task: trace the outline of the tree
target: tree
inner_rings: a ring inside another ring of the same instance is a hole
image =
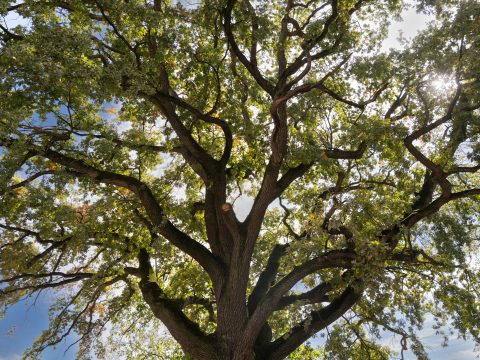
[[[400,1],[370,0],[293,1],[211,0],[188,6],[166,0],[0,1],[0,12],[11,21],[1,24],[1,211],[0,300],[3,308],[48,289],[56,289],[57,301],[52,305],[50,326],[25,355],[36,359],[45,348],[59,343],[70,334],[79,335],[79,358],[91,358],[91,344],[97,344],[100,359],[102,347],[114,345],[116,332],[131,339],[122,356],[137,359],[139,347],[145,358],[182,358],[177,349],[158,349],[159,319],[189,358],[245,360],[324,357],[330,359],[387,359],[393,351],[375,343],[382,329],[399,335],[402,354],[409,346],[421,360],[427,356],[415,334],[427,317],[457,330],[460,336],[480,341],[480,281],[478,256],[480,171],[480,6],[476,0],[420,2],[417,10],[435,14],[437,19],[404,50],[380,51],[390,21],[408,5]],[[318,352],[303,344],[318,332],[326,336],[326,344]]]

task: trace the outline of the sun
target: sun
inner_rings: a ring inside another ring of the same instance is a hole
[[[456,85],[456,84],[455,80],[451,77],[446,75],[437,75],[430,82],[429,81],[431,89],[437,92],[448,92],[454,89]]]

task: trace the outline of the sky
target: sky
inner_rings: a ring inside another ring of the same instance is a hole
[[[34,299],[27,299],[11,307],[6,316],[0,320],[0,360],[19,360],[24,352],[48,325],[48,307],[55,295],[51,292],[44,292],[34,303]],[[431,327],[431,322],[427,322],[423,330],[418,335],[423,341],[432,360],[440,359],[445,360],[472,360],[477,358],[474,352],[474,344],[470,341],[457,340],[454,335],[446,348],[442,347],[442,337],[437,335]],[[399,47],[398,39],[401,33],[406,39],[411,38],[419,31],[425,28],[427,23],[430,19],[423,15],[418,15],[413,8],[402,13],[403,20],[393,22],[389,29],[389,36],[382,46],[386,50],[391,47]],[[65,352],[68,346],[75,341],[75,336],[70,336],[55,349],[48,349],[43,356],[42,360],[69,360],[75,358],[76,346]],[[240,220],[244,217],[251,205],[251,199],[246,198],[238,200],[234,208],[239,214]],[[400,341],[399,337],[387,336],[382,339],[382,344],[390,346],[398,350]],[[410,360],[415,358],[410,351],[405,351],[405,360]]]
[[[42,330],[46,329],[48,325],[48,308],[55,293],[49,292],[44,292],[37,300],[30,298],[20,302],[10,308],[5,317],[0,320],[0,360],[19,360],[23,352],[30,347],[34,340],[40,335]],[[56,349],[51,348],[46,350],[43,356],[42,360],[74,360],[77,347],[75,346],[66,352],[67,347],[76,340],[72,335],[59,345]]]
[[[393,21],[389,27],[389,34],[387,38],[384,42],[382,47],[385,49],[399,47],[399,43],[398,38],[403,37],[406,39],[410,39],[414,37],[418,32],[425,29],[429,21],[433,20],[433,17],[422,14],[417,13],[414,7],[411,7],[403,12],[401,16],[403,18],[398,21]]]

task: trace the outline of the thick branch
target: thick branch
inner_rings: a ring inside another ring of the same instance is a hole
[[[159,92],[153,96],[147,96],[163,113],[174,130],[180,141],[186,149],[188,153],[186,159],[192,166],[195,171],[200,166],[207,174],[211,175],[216,173],[218,169],[218,164],[216,160],[204,150],[192,136],[190,131],[184,125],[177,114],[173,105],[173,101],[174,97],[170,97],[161,92]],[[205,180],[207,180],[206,175],[199,173],[200,176]]]
[[[267,360],[280,360],[286,357],[299,346],[313,335],[326,327],[335,321],[352,307],[358,300],[361,296],[361,291],[349,286],[345,291],[328,305],[320,310],[311,312],[309,317],[291,329],[287,335],[279,338],[269,346],[264,358]]]
[[[240,49],[236,41],[233,33],[232,22],[232,14],[233,10],[236,0],[228,0],[225,8],[223,12],[224,22],[224,30],[229,44],[232,50],[235,55],[245,67],[253,77],[255,80],[268,94],[273,95],[274,91],[273,85],[266,79],[263,76],[254,62],[249,61]]]
[[[162,97],[183,108],[188,111],[197,118],[205,122],[210,124],[214,124],[220,127],[224,134],[225,138],[225,142],[224,151],[221,158],[220,162],[224,167],[229,160],[233,141],[233,136],[229,125],[223,120],[213,116],[209,114],[205,114],[177,96],[173,96],[159,92],[157,95]]]
[[[38,150],[38,154],[66,167],[68,173],[74,176],[87,178],[99,183],[110,184],[122,187],[130,190],[138,196],[151,222],[158,228],[158,232],[173,244],[196,260],[207,272],[213,279],[217,279],[219,268],[217,261],[210,252],[202,245],[194,240],[174,226],[164,215],[163,210],[146,184],[135,178],[128,176],[111,172],[100,170],[91,166],[80,160],[75,159],[50,149]]]
[[[301,301],[309,304],[313,304],[321,302],[325,302],[329,300],[326,294],[332,289],[332,285],[329,283],[322,283],[305,293],[297,294],[287,295],[281,298],[277,305],[277,310],[282,309],[298,301]]]
[[[281,257],[284,255],[289,245],[285,244],[283,245],[276,245],[271,253],[266,266],[262,273],[261,273],[257,282],[252,292],[249,297],[248,302],[248,309],[250,314],[253,314],[258,304],[267,292],[274,281],[277,275]]]
[[[250,318],[246,327],[244,343],[249,344],[253,344],[261,329],[270,315],[275,311],[281,298],[299,281],[311,274],[319,270],[329,268],[349,268],[353,259],[355,254],[347,250],[333,250],[323,254],[318,257],[308,261],[301,265],[296,267],[273,286],[259,303]]]
[[[162,321],[169,330],[172,335],[179,343],[186,352],[201,360],[208,360],[212,359],[215,352],[213,345],[206,335],[200,329],[197,324],[192,321],[181,311],[176,302],[167,298],[165,294],[156,282],[150,280],[151,268],[148,253],[143,248],[139,254],[140,270],[142,278],[140,283],[140,287],[143,297],[156,317]]]

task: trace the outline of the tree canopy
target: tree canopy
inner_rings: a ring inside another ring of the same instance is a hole
[[[461,337],[480,341],[479,197],[480,193],[480,4],[475,0],[404,2],[400,0],[200,0],[192,6],[169,0],[2,0],[0,31],[0,303],[3,310],[27,297],[54,289],[56,300],[50,311],[50,325],[25,354],[26,359],[38,359],[46,347],[56,345],[72,333],[79,337],[78,359],[98,358],[227,360],[332,359],[388,359],[396,352],[378,341],[384,331],[396,334],[400,358],[408,348],[421,360],[428,357],[417,335],[426,318],[447,335],[450,327]],[[435,16],[435,20],[403,50],[382,49],[389,23],[408,5]],[[307,343],[316,333],[324,337],[320,347]],[[175,341],[164,335],[164,325]]]

